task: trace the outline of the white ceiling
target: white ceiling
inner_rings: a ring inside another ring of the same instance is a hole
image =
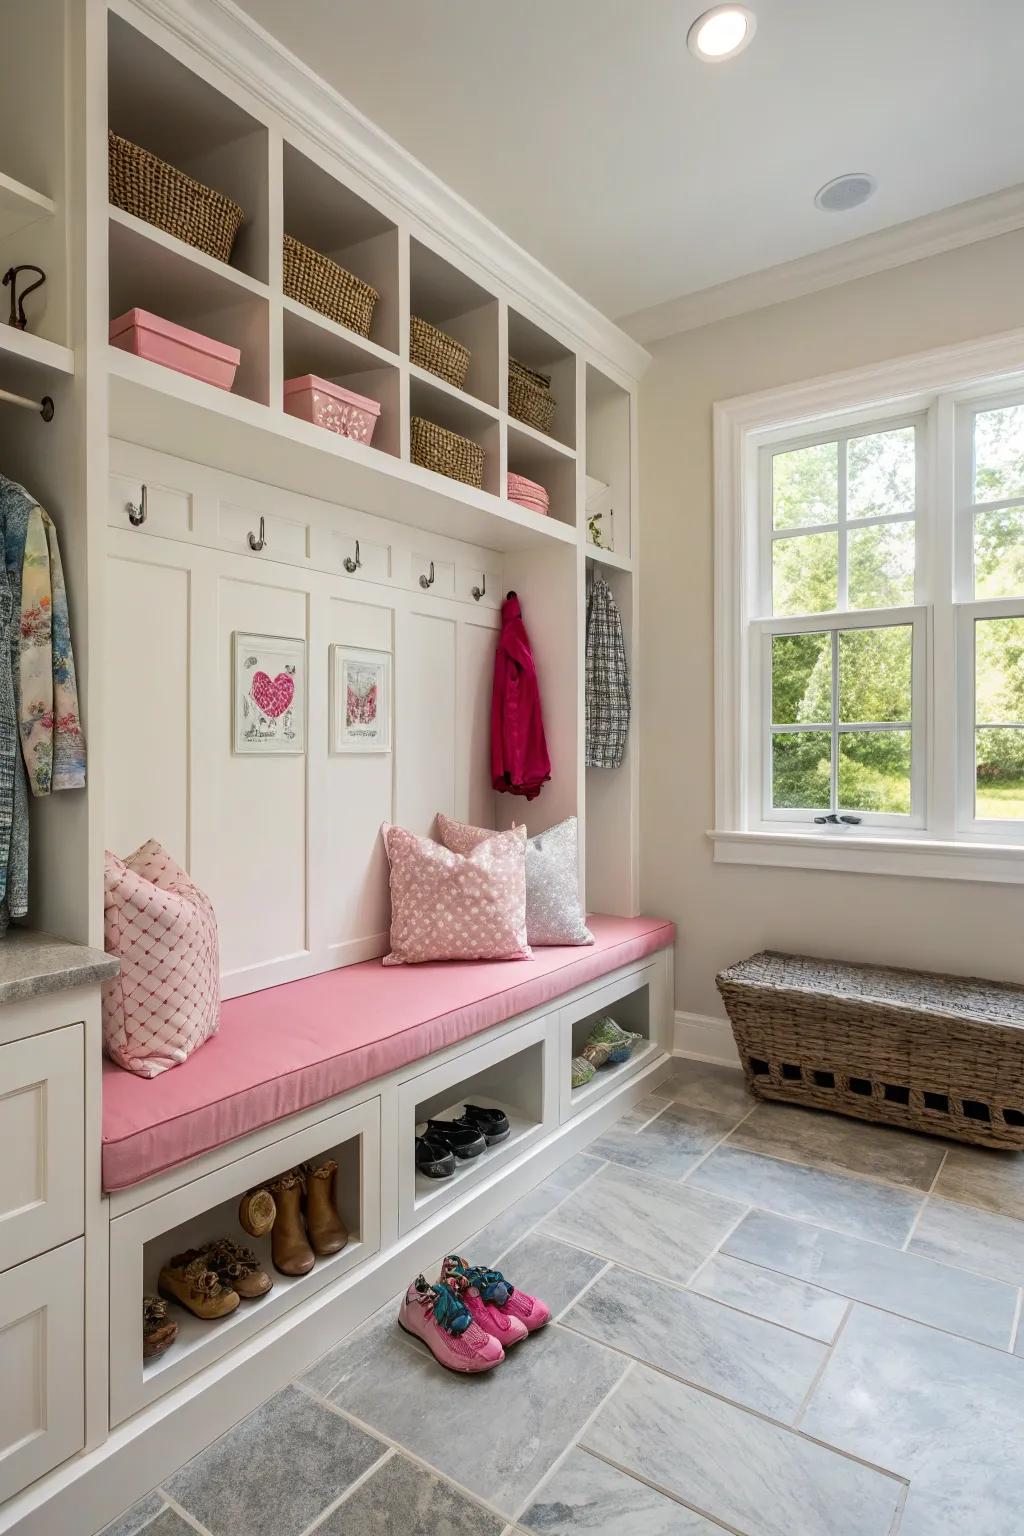
[[[747,0],[759,17],[757,35],[746,53],[723,65],[700,65],[685,48],[686,29],[708,0],[419,0],[240,0],[241,7],[465,198],[603,311],[615,318],[1024,181],[1024,0]],[[820,213],[812,194],[826,180],[850,170],[868,170],[879,179],[879,191],[865,207],[845,214]]]

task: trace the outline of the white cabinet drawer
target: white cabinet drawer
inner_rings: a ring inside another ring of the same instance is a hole
[[[84,1232],[83,1140],[83,1024],[77,1024],[0,1046],[0,1273]]]
[[[84,1239],[79,1239],[0,1275],[0,1461],[0,1504],[82,1448],[84,1441]]]

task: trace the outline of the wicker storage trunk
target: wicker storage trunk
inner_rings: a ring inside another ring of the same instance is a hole
[[[977,979],[829,961],[766,951],[720,973],[716,981],[728,1012],[749,1088],[758,1097],[797,1103],[996,1148],[1024,1149],[1024,988]]]

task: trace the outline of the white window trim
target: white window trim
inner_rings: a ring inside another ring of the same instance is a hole
[[[768,828],[761,821],[760,786],[751,782],[751,732],[759,727],[761,700],[752,697],[749,637],[757,607],[759,571],[749,548],[754,533],[747,508],[758,505],[758,452],[771,434],[795,436],[850,413],[850,419],[893,419],[922,411],[936,394],[976,390],[980,399],[995,394],[1002,378],[1018,384],[1024,371],[1024,328],[1002,334],[721,402],[714,405],[715,603],[715,827],[710,832],[716,862],[1024,884],[1024,847],[962,827],[962,808],[956,807],[953,764],[937,763],[929,752],[927,796],[931,834],[881,826],[804,831],[790,825]],[[936,668],[953,676],[958,645],[953,603],[938,597],[932,606],[926,640]],[[928,443],[932,484],[946,489],[923,514],[932,517],[960,504],[944,442],[951,434],[939,434],[941,441]],[[936,690],[931,702],[932,735],[954,738],[952,690]],[[952,571],[931,572],[934,593],[952,592]],[[931,554],[952,547],[952,540],[930,540]],[[938,411],[955,409],[951,401],[939,400]]]

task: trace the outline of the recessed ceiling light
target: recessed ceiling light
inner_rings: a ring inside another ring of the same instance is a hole
[[[831,180],[822,186],[815,195],[814,202],[820,210],[832,212],[850,210],[866,202],[877,189],[878,182],[875,177],[867,173],[847,173]]]
[[[703,62],[721,62],[734,57],[750,43],[756,30],[756,18],[753,12],[744,6],[734,5],[719,5],[705,12],[694,21],[687,34],[687,44],[693,54]]]

